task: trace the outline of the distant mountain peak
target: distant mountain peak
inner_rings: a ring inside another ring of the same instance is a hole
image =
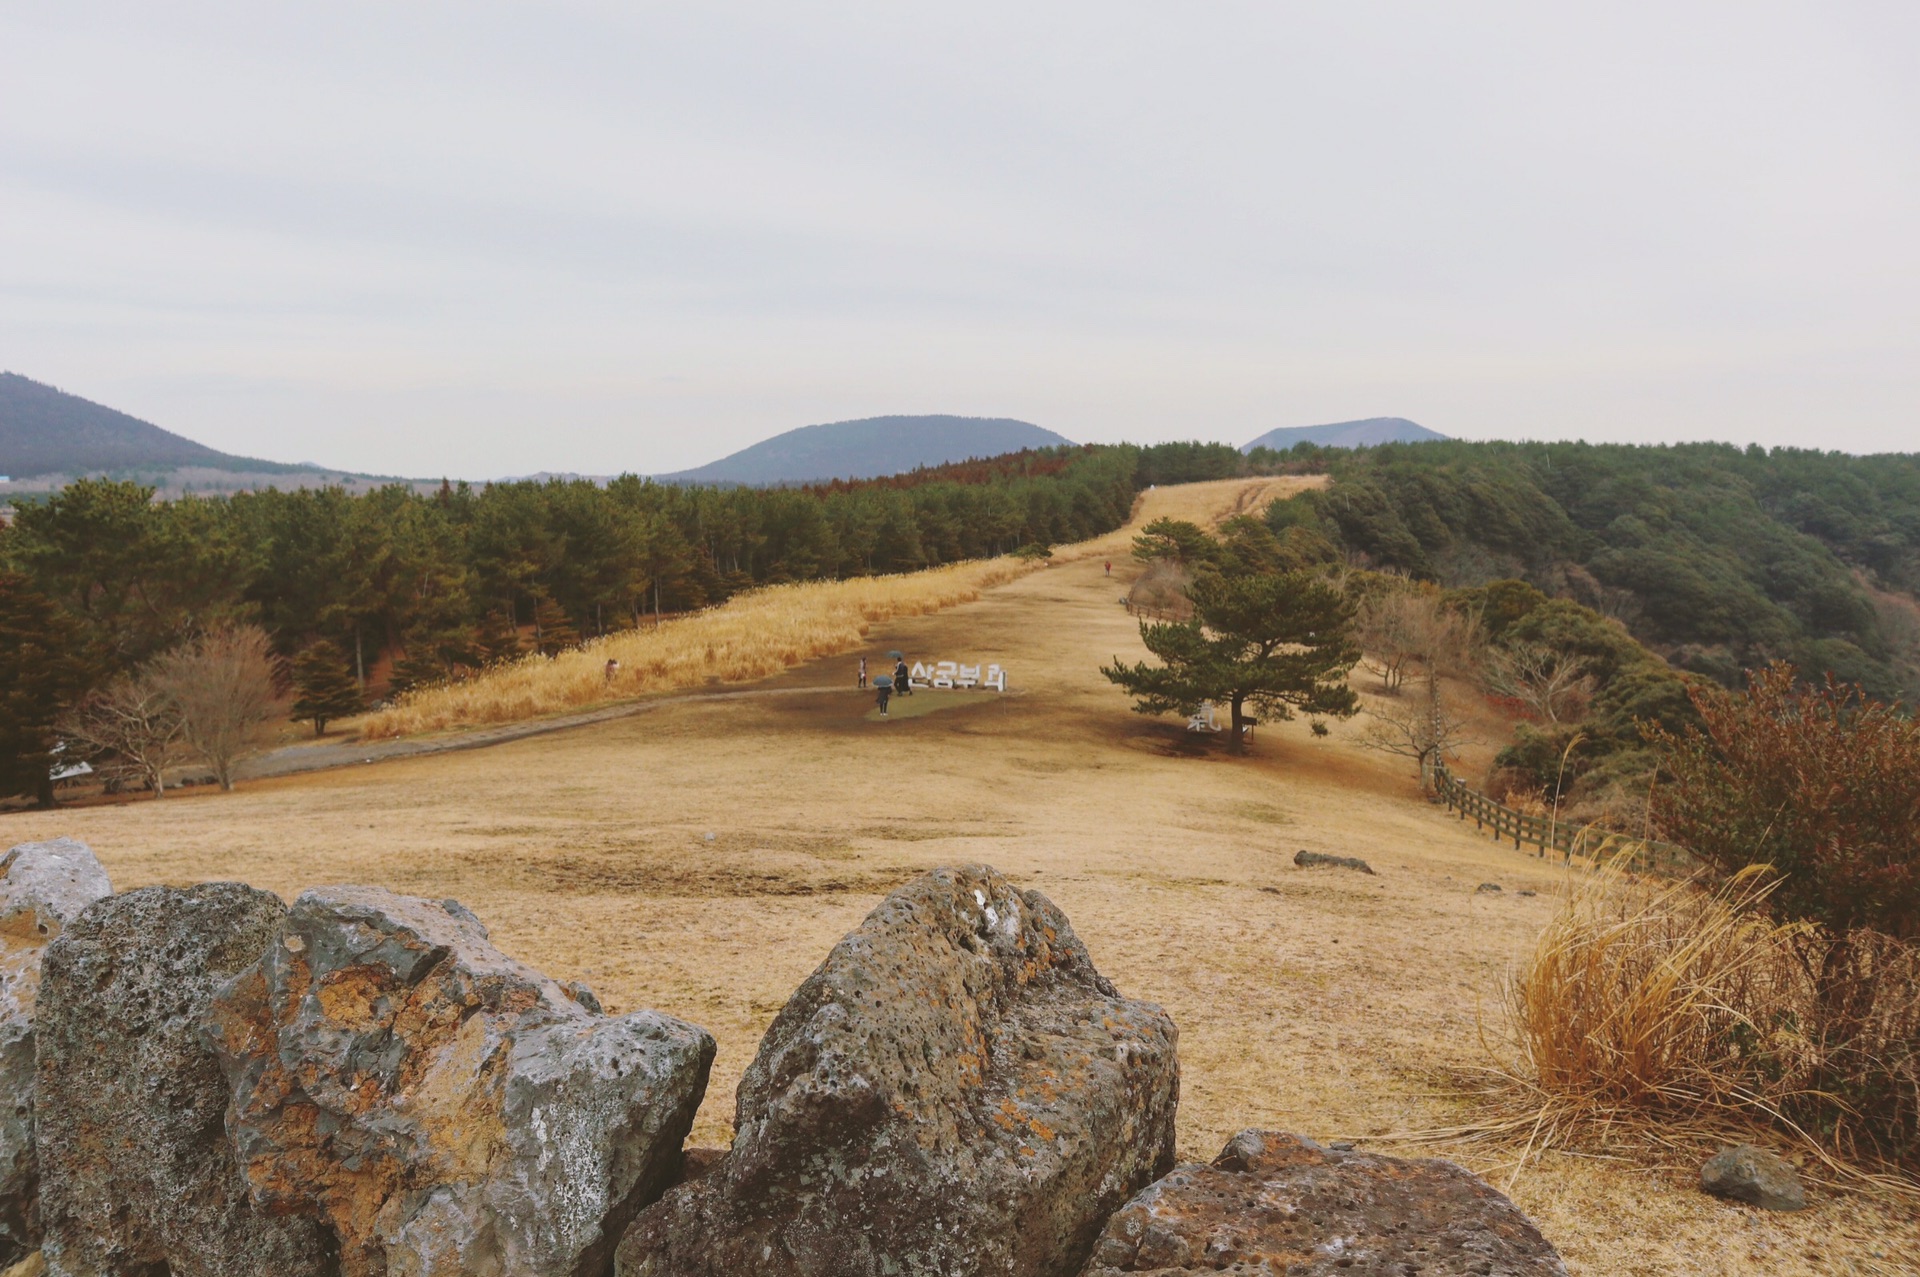
[[[0,472],[15,480],[48,475],[78,475],[97,472],[164,471],[190,467],[216,471],[288,472],[303,469],[224,453],[130,415],[11,372],[0,372]]]
[[[894,415],[804,426],[779,434],[702,467],[654,477],[668,483],[766,485],[883,477],[916,469],[1035,448],[1071,446],[1072,441],[1050,430],[1016,419],[928,415]]]
[[[1278,428],[1267,432],[1242,447],[1244,453],[1263,447],[1283,452],[1302,442],[1335,447],[1364,447],[1397,442],[1420,442],[1446,440],[1447,436],[1401,417],[1378,417],[1318,425]]]

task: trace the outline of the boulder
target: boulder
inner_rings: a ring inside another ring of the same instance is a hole
[[[651,1011],[605,1017],[582,986],[572,991],[499,952],[478,919],[456,902],[409,898],[366,886],[309,891],[298,898],[260,962],[227,983],[205,1025],[231,1088],[230,1130],[254,1196],[275,1211],[318,1216],[333,1229],[344,1276],[601,1277],[624,1225],[673,1179],[713,1059],[714,1040],[699,1028]]]
[[[1803,1185],[1794,1166],[1773,1153],[1751,1145],[1740,1145],[1720,1150],[1702,1166],[1700,1181],[1702,1189],[1711,1194],[1771,1210],[1800,1211],[1808,1206]]]
[[[1366,861],[1358,857],[1340,856],[1301,850],[1294,856],[1294,862],[1299,868],[1330,867],[1350,869],[1371,875],[1376,873]]]
[[[0,1268],[15,1263],[39,1244],[38,1173],[34,1147],[35,1051],[34,1016],[45,949],[88,904],[111,893],[108,876],[89,848],[77,840],[61,838],[15,845],[0,861]]]
[[[286,909],[276,896],[237,883],[211,883],[188,888],[150,887],[107,898],[88,907],[48,948],[43,967],[38,1019],[37,1112],[45,1259],[55,1277],[258,1277],[316,1277],[329,1271],[323,1234],[311,1221],[270,1217],[252,1203],[224,1131],[228,1092],[218,1062],[200,1039],[199,1024],[217,987],[260,956]]]
[[[1149,1273],[1162,1277],[1193,1277],[1220,1272],[1318,1277],[1385,1277],[1417,1272],[1423,1277],[1565,1277],[1567,1270],[1555,1250],[1509,1199],[1463,1168],[1442,1160],[1408,1160],[1326,1148],[1294,1135],[1251,1130],[1236,1135],[1211,1165],[1184,1165],[1136,1196],[1109,1220],[1080,1277]]]
[[[1050,1277],[1075,1271],[1109,1212],[1171,1165],[1178,1086],[1175,1025],[1159,1007],[1123,998],[1095,968],[1064,915],[1039,892],[1022,891],[989,867],[938,869],[892,894],[839,943],[778,1014],[738,1087],[733,1145],[721,1162],[642,1213],[619,1246],[619,1277],[875,1277],[899,1275]]]

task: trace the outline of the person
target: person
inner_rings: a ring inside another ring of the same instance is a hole
[[[1105,575],[1110,576],[1111,574],[1111,569],[1112,565],[1110,560],[1105,561]]]
[[[892,679],[888,676],[883,675],[874,680],[877,691],[877,702],[881,717],[887,717],[890,698],[892,691]]]
[[[908,666],[903,657],[897,661],[893,676],[893,684],[898,693],[903,696],[912,694],[911,680]]]
[[[863,656],[859,658],[857,681],[857,688],[862,689],[868,688],[868,677],[867,658]]]
[[[604,669],[604,678],[607,685],[612,685],[619,670],[619,661],[611,658],[606,661]]]

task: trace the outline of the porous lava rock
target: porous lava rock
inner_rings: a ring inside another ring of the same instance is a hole
[[[344,1277],[602,1277],[625,1224],[672,1180],[711,1065],[715,1042],[704,1030],[649,1010],[616,1017],[494,948],[481,921],[456,902],[418,899],[367,887],[335,887],[301,894],[259,962],[227,984],[205,1026],[231,1084],[231,1133],[252,1192],[275,1211],[319,1216],[335,1233]]]
[[[1302,850],[1297,852],[1294,861],[1297,867],[1304,868],[1329,867],[1349,869],[1370,875],[1376,875],[1369,863],[1359,857],[1341,856]]]
[[[1775,1154],[1752,1145],[1741,1145],[1722,1149],[1704,1164],[1701,1171],[1701,1188],[1708,1193],[1770,1210],[1799,1212],[1808,1206],[1803,1184],[1794,1166]]]
[[[1123,998],[1096,970],[1065,916],[1039,892],[1022,891],[991,868],[938,869],[893,893],[836,946],[778,1014],[737,1089],[735,1142],[718,1166],[671,1191],[636,1220],[618,1251],[618,1277],[877,1277],[893,1275],[1056,1277],[1079,1266],[1107,1214],[1172,1164],[1178,1085],[1175,1026],[1159,1006]]]
[[[1251,1130],[1238,1133],[1211,1165],[1184,1165],[1138,1194],[1109,1220],[1080,1277],[1150,1273],[1160,1277],[1192,1277],[1216,1273],[1300,1277],[1468,1277],[1565,1277],[1566,1269],[1554,1248],[1508,1198],[1462,1168],[1443,1160],[1407,1160],[1350,1151],[1333,1151],[1291,1134]]]
[[[10,1265],[39,1244],[38,1174],[34,1140],[35,1058],[34,1019],[45,949],[88,904],[111,893],[108,875],[85,843],[66,838],[16,845],[0,861],[0,1266]]]
[[[217,987],[260,957],[286,910],[279,898],[237,883],[210,883],[188,888],[148,887],[95,902],[70,923],[45,952],[37,1021],[37,1126],[45,1257],[55,1277],[259,1277],[317,1277],[330,1271],[324,1235],[311,1221],[273,1218],[253,1205],[223,1128],[229,1093],[218,1062],[200,1038],[199,1025]]]

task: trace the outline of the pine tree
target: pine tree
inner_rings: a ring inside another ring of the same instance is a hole
[[[323,735],[328,722],[359,712],[363,707],[363,699],[357,681],[347,667],[345,657],[332,642],[321,640],[300,653],[294,661],[294,680],[297,696],[292,713],[294,720],[312,720],[316,737]]]
[[[1349,635],[1354,606],[1332,584],[1306,573],[1262,573],[1250,575],[1209,575],[1196,580],[1188,592],[1197,613],[1189,622],[1141,624],[1141,638],[1163,666],[1112,664],[1101,673],[1135,697],[1138,713],[1193,712],[1202,701],[1226,702],[1231,712],[1230,751],[1243,752],[1248,706],[1279,720],[1290,719],[1296,709],[1316,715],[1350,716],[1357,710],[1357,698],[1345,678],[1360,656]]]
[[[54,762],[55,720],[82,692],[85,673],[78,630],[46,597],[30,589],[23,577],[0,572],[0,796],[28,794],[44,807],[53,806],[53,788],[50,773]]]
[[[489,664],[508,661],[521,656],[523,649],[521,639],[512,614],[506,608],[488,612],[483,621],[478,640],[480,656]]]
[[[567,648],[578,644],[580,636],[564,610],[552,598],[542,596],[537,603],[534,617],[537,647],[542,654],[550,657]]]

